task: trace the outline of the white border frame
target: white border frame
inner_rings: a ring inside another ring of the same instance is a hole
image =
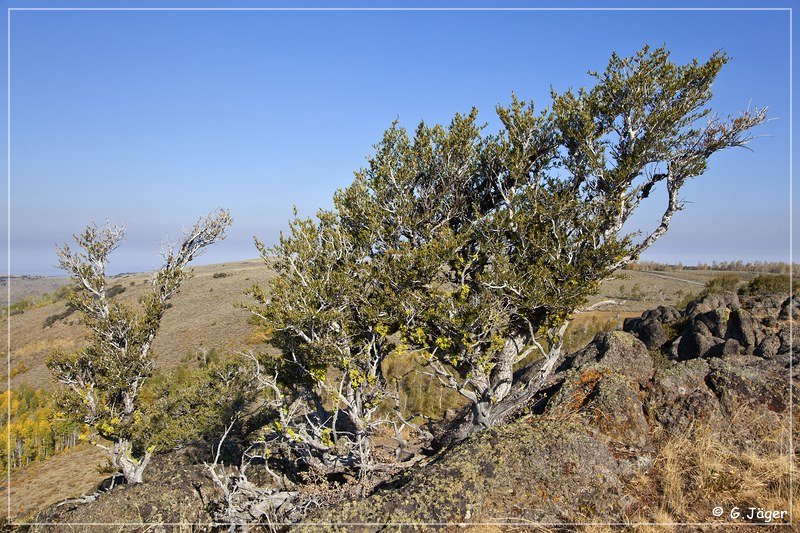
[[[509,12],[637,11],[650,12],[771,11],[786,12],[789,16],[789,205],[789,260],[790,296],[793,288],[793,123],[793,7],[561,7],[228,7],[24,7],[8,7],[7,12],[7,279],[7,310],[11,304],[11,80],[11,16],[13,12],[61,11],[66,12],[97,11],[138,12],[199,12],[203,11],[236,12]],[[410,527],[429,526],[433,527],[508,526],[524,527],[601,526],[633,527],[638,526],[756,526],[780,527],[793,526],[794,454],[793,433],[793,317],[789,312],[789,448],[789,523],[690,522],[661,523],[589,522],[564,523],[523,521],[475,522],[419,522],[397,523],[366,522],[358,523],[316,523],[312,522],[267,524],[258,522],[245,524],[249,526],[283,525],[290,526],[355,526],[362,527],[379,526]],[[148,523],[126,522],[97,523],[87,522],[68,523],[34,522],[15,522],[11,517],[11,451],[9,447],[7,458],[7,517],[9,526],[146,526],[157,525],[174,527],[183,526],[224,526],[228,523]],[[7,390],[11,390],[11,316],[7,314]],[[10,442],[11,422],[11,409],[8,401],[7,420],[8,442]]]

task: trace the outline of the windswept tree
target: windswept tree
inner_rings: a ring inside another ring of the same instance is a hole
[[[151,375],[155,363],[150,349],[169,301],[188,276],[186,266],[208,246],[223,239],[232,219],[227,211],[219,210],[201,219],[187,232],[181,245],[176,250],[168,246],[163,253],[163,265],[154,273],[150,290],[141,301],[138,309],[125,303],[108,299],[106,269],[110,253],[118,247],[124,236],[124,228],[110,224],[103,228],[88,226],[83,233],[74,236],[81,251],[75,251],[66,245],[58,250],[60,267],[69,273],[77,288],[71,297],[71,304],[81,312],[83,322],[89,330],[87,347],[75,352],[54,354],[46,363],[57,379],[71,390],[64,405],[69,413],[89,426],[93,433],[91,439],[94,444],[106,450],[113,465],[120,469],[129,483],[140,483],[153,451],[151,446],[135,449],[133,442],[141,416],[137,401],[143,385]],[[97,439],[97,435],[112,443],[109,447]]]
[[[494,425],[542,391],[560,359],[565,331],[573,315],[583,309],[602,281],[638,257],[667,231],[674,215],[685,206],[679,192],[688,181],[705,173],[711,155],[728,148],[746,146],[752,139],[749,131],[766,120],[766,109],[749,109],[733,117],[721,118],[710,109],[712,83],[729,58],[719,51],[706,61],[675,65],[664,48],[644,48],[632,57],[613,55],[604,71],[590,73],[595,81],[592,87],[552,94],[552,104],[540,112],[514,96],[509,106],[496,108],[502,127],[497,134],[485,135],[475,112],[456,116],[448,126],[420,124],[412,136],[395,123],[384,135],[372,157],[350,187],[336,194],[335,209],[319,221],[337,229],[335,253],[352,249],[351,253],[329,257],[325,273],[304,270],[307,259],[292,251],[278,254],[278,276],[272,286],[314,285],[313,294],[354,294],[345,306],[328,300],[329,309],[306,296],[293,304],[281,290],[273,292],[270,307],[284,308],[276,329],[291,334],[283,344],[324,368],[350,352],[363,353],[352,340],[365,341],[377,325],[387,338],[398,339],[398,349],[422,359],[443,385],[459,392],[473,406],[454,437],[458,440],[478,429]],[[643,233],[624,233],[623,227],[639,206],[662,189],[666,200],[658,227]],[[309,333],[337,336],[330,346],[321,346]],[[381,320],[358,322],[362,308]],[[337,316],[344,308],[354,320],[344,323]],[[306,235],[295,235],[296,244],[311,242]],[[329,252],[319,249],[314,257],[324,257]],[[264,315],[268,322],[275,323],[276,316]]]

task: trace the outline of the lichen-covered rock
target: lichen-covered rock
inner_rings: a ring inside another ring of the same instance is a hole
[[[781,346],[780,338],[776,334],[771,334],[764,337],[754,351],[755,355],[769,359],[775,358],[779,353]]]
[[[737,340],[732,339],[728,339],[723,342],[715,345],[707,351],[705,355],[708,357],[724,357],[741,354],[745,352],[745,349],[741,346]]]
[[[707,312],[694,315],[693,320],[704,324],[712,336],[720,338],[724,338],[728,327],[728,322],[732,312],[730,308],[726,307],[719,307]]]
[[[800,355],[800,338],[798,330],[796,326],[794,332],[790,332],[790,328],[789,324],[785,324],[779,329],[778,336],[780,343],[779,354],[789,354],[790,352],[795,356]]]
[[[738,295],[732,292],[721,292],[706,295],[690,303],[686,308],[685,315],[693,319],[695,316],[722,308],[727,308],[732,310],[739,309],[741,305]]]
[[[591,364],[578,369],[571,370],[565,378],[562,387],[548,403],[546,411],[551,416],[567,416],[575,414],[590,427],[595,429],[618,447],[643,450],[649,450],[651,446],[650,430],[642,406],[642,401],[638,393],[639,387],[638,383],[619,373],[611,371],[597,364]]]
[[[652,377],[654,372],[653,361],[644,343],[629,333],[618,331],[599,333],[592,342],[582,350],[566,358],[560,369],[579,368],[590,364],[599,369],[607,369],[621,374],[633,380],[641,386],[646,386]]]
[[[632,501],[625,497],[625,481],[619,476],[619,465],[609,447],[588,435],[585,427],[575,421],[549,419],[534,423],[518,422],[508,426],[489,429],[468,439],[447,452],[441,459],[412,474],[402,487],[382,490],[362,500],[346,502],[335,508],[321,509],[305,519],[310,522],[343,523],[377,522],[389,525],[412,522],[456,523],[514,521],[560,522],[577,521],[589,516],[606,521],[619,521]],[[378,530],[378,527],[364,526],[364,530]]]
[[[705,380],[717,397],[720,405],[726,414],[730,417],[746,408],[757,413],[768,411],[781,414],[787,410],[789,386],[788,377],[779,366],[766,363],[763,359],[753,356],[743,355],[736,357],[709,360],[709,372]]]
[[[786,295],[772,293],[767,294],[760,294],[749,296],[742,302],[742,306],[749,310],[755,316],[773,315],[777,318],[780,310],[786,299]]]
[[[721,425],[723,418],[716,396],[707,385],[705,379],[710,370],[709,363],[703,359],[693,359],[659,370],[654,377],[645,405],[648,413],[671,433],[684,431],[694,424],[706,423],[713,427]]]
[[[782,303],[779,315],[779,320],[789,320],[790,315],[793,321],[800,319],[800,298],[794,296],[788,298]]]

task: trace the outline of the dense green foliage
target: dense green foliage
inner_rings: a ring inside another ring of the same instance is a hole
[[[739,286],[742,282],[742,279],[738,276],[734,274],[722,274],[712,278],[706,283],[706,287],[703,293],[708,294],[727,291],[736,292]]]
[[[248,380],[244,370],[248,365],[237,357],[211,357],[201,362],[198,368],[182,365],[167,373],[156,373],[143,388],[140,397],[140,409],[136,423],[137,432],[134,438],[135,447],[142,449],[152,445],[160,450],[169,450],[188,444],[206,440],[212,441],[219,438],[227,424],[254,399],[255,390]]]
[[[779,274],[777,275],[762,275],[758,276],[740,290],[744,294],[783,294],[788,296],[792,288],[790,284],[790,279],[789,275]],[[798,289],[795,285],[794,290],[794,295],[798,294]]]

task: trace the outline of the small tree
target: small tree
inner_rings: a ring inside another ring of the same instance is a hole
[[[227,211],[220,210],[200,220],[186,234],[181,246],[176,250],[169,248],[163,252],[164,263],[154,274],[151,289],[141,301],[141,308],[137,309],[122,302],[109,301],[105,269],[111,252],[119,246],[124,234],[123,227],[111,225],[101,229],[93,225],[74,237],[82,251],[76,252],[67,245],[58,250],[60,267],[68,272],[78,287],[71,297],[71,303],[81,312],[83,322],[89,329],[88,346],[76,352],[54,354],[46,363],[58,381],[68,386],[72,393],[67,399],[66,410],[87,424],[94,433],[114,443],[109,448],[92,437],[92,442],[107,451],[113,464],[121,470],[129,483],[139,483],[153,451],[151,445],[137,450],[132,444],[139,420],[137,400],[143,384],[152,373],[154,362],[150,349],[168,302],[188,276],[185,266],[208,246],[223,239],[232,219]]]

